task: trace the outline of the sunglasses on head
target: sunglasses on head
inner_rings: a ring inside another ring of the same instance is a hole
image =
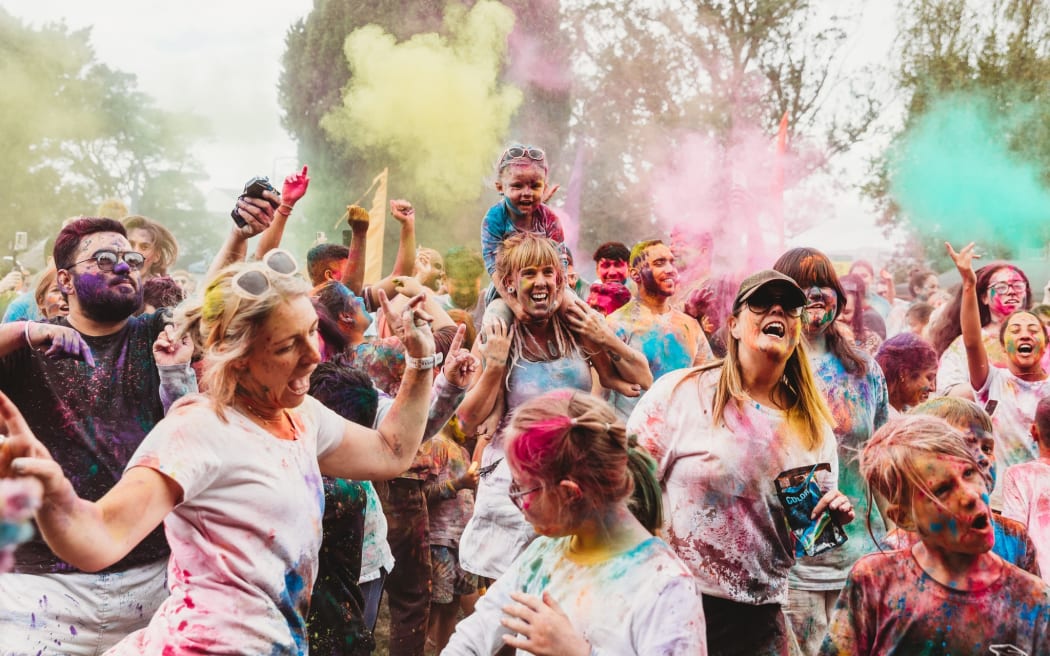
[[[260,262],[266,266],[266,270],[255,268],[243,271],[235,276],[232,281],[232,287],[234,291],[242,295],[254,298],[258,297],[268,291],[271,285],[268,271],[285,278],[297,273],[298,267],[291,253],[282,249],[275,249],[268,252]]]
[[[541,162],[545,161],[545,152],[541,149],[529,146],[519,145],[515,145],[506,149],[500,159],[501,164],[511,160],[526,157],[537,162]]]
[[[111,271],[119,261],[124,261],[131,270],[137,270],[141,269],[145,262],[145,258],[141,253],[130,251],[117,252],[110,250],[98,250],[91,257],[75,262],[65,269],[70,269],[82,263],[89,262],[95,262],[96,266],[102,271]]]

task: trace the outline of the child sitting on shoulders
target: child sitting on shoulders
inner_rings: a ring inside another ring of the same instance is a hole
[[[885,424],[864,447],[859,467],[870,489],[888,500],[887,515],[904,529],[916,532],[920,539],[911,548],[868,555],[857,561],[837,602],[827,637],[821,648],[821,655],[913,654],[1044,653],[1050,637],[1050,588],[1040,579],[1008,563],[992,552],[994,536],[986,482],[974,453],[966,444],[966,437],[942,419],[923,415],[904,415]]]
[[[515,143],[505,149],[497,163],[497,178],[495,186],[502,199],[490,208],[483,219],[481,229],[482,254],[489,277],[494,275],[497,252],[505,240],[516,233],[528,232],[541,234],[554,241],[562,255],[564,271],[567,266],[564,232],[558,217],[545,203],[558,187],[548,188],[546,180],[549,170],[545,152],[533,146]],[[513,293],[499,287],[495,282],[484,295],[487,305],[483,326],[498,317],[509,323],[512,316],[506,304],[515,304]]]

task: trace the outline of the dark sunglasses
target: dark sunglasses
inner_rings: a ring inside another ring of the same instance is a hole
[[[270,279],[266,271],[259,269],[249,269],[237,274],[232,281],[233,288],[237,293],[254,298],[258,297],[266,292],[271,287]],[[283,277],[294,275],[299,270],[291,253],[282,249],[275,249],[268,252],[260,262],[266,266],[268,270]]]
[[[779,295],[771,295],[757,294],[744,301],[750,311],[757,315],[764,315],[768,313],[774,305],[780,306],[786,315],[793,318],[800,317],[802,310],[802,306],[796,305],[794,301],[787,300],[786,297]]]
[[[82,263],[89,262],[95,262],[96,266],[102,271],[111,271],[118,262],[122,260],[126,263],[131,270],[137,270],[141,269],[145,261],[145,257],[140,253],[132,251],[117,252],[109,250],[99,250],[90,257],[76,262],[65,268],[70,269]]]

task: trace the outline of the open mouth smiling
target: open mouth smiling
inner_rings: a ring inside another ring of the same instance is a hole
[[[763,326],[761,330],[762,334],[782,338],[786,335],[786,326],[783,322],[777,321],[772,321]]]

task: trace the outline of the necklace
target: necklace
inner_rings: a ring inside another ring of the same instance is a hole
[[[275,418],[269,418],[264,415],[247,402],[242,399],[243,404],[252,415],[264,423],[277,426],[283,428],[288,418],[287,410],[282,409],[279,417]]]

